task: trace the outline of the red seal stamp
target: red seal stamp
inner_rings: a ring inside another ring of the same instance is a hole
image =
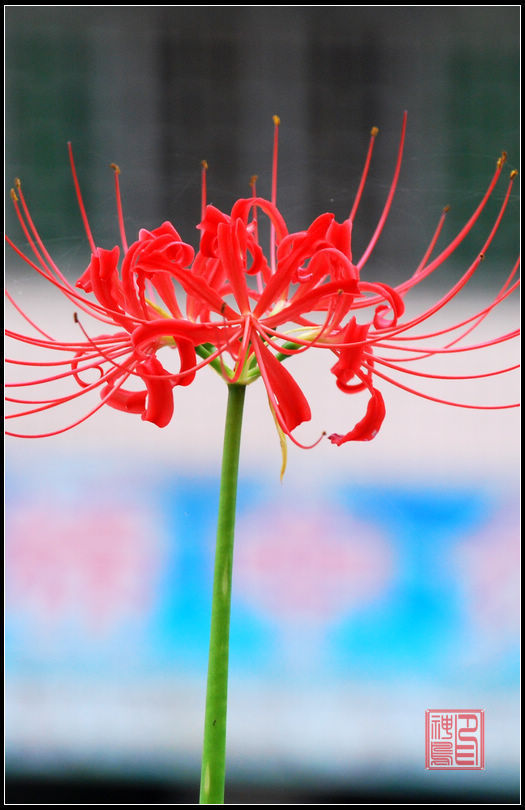
[[[480,770],[484,768],[484,710],[453,710],[435,709],[425,711],[425,768],[431,770]]]

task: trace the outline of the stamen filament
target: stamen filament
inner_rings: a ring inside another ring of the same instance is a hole
[[[373,126],[370,132],[370,139],[366,158],[360,182],[352,208],[348,219],[353,223],[359,206],[366,181],[368,174],[376,137],[379,131],[377,127]]]
[[[72,146],[71,142],[67,143],[71,170],[78,203],[87,238],[92,252],[94,255],[96,252],[96,246],[91,231],[81,192],[74,161]]]
[[[112,162],[110,165],[114,172],[117,212],[121,242],[124,252],[127,253],[128,249],[128,245],[126,237],[120,189],[119,177],[120,173],[120,169],[118,165]]]

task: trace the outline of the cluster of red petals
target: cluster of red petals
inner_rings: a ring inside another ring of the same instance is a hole
[[[57,341],[38,327],[15,305],[39,336],[8,332],[16,340],[46,349],[69,353],[69,359],[28,365],[64,366],[64,372],[31,381],[32,386],[70,377],[77,387],[72,394],[50,400],[9,399],[26,407],[11,417],[22,417],[59,405],[97,389],[101,395],[97,405],[75,422],[45,435],[60,433],[82,422],[105,404],[164,427],[174,415],[174,388],[189,385],[199,369],[212,363],[229,384],[247,384],[261,375],[275,416],[282,431],[298,444],[293,431],[312,417],[308,401],[283,361],[312,347],[330,351],[335,361],[331,369],[338,388],[345,393],[367,392],[368,402],[362,419],[346,433],[328,436],[334,444],[372,439],[380,429],[386,409],[374,378],[384,379],[421,396],[427,396],[387,376],[385,368],[413,374],[413,362],[439,352],[475,349],[515,337],[517,329],[486,343],[458,348],[458,344],[501,302],[515,290],[518,263],[494,299],[481,311],[440,333],[411,336],[406,334],[447,304],[472,277],[497,231],[510,195],[514,172],[493,226],[475,260],[450,291],[421,315],[403,322],[405,294],[439,268],[471,231],[499,179],[504,161],[500,159],[485,194],[466,225],[434,259],[430,258],[443,225],[445,211],[420,265],[407,281],[395,287],[361,280],[361,271],[373,250],[388,216],[400,171],[406,119],[404,123],[394,176],[379,223],[363,255],[354,263],[351,247],[352,226],[366,177],[377,130],[373,129],[360,187],[349,218],[339,224],[332,213],[321,214],[305,231],[290,233],[276,203],[255,195],[236,201],[229,215],[204,202],[197,254],[168,221],[152,231],[141,230],[137,240],[128,248],[122,219],[117,169],[115,176],[122,246],[107,250],[96,246],[90,231],[72,162],[78,199],[91,248],[91,262],[74,287],[69,283],[49,255],[31,218],[19,182],[11,195],[33,257],[24,254],[8,239],[13,248],[38,273],[72,302],[82,338],[72,342]],[[271,223],[270,257],[266,258],[258,238],[258,218],[263,213]],[[84,313],[118,330],[112,334],[89,335],[82,322]],[[177,373],[168,372],[157,355],[165,346],[177,350],[179,361]],[[421,346],[419,341],[445,334],[445,343],[438,349]],[[99,373],[95,382],[87,383],[81,375],[94,369]],[[402,359],[387,356],[391,350],[402,352]],[[128,387],[130,378],[139,381],[139,389]],[[460,328],[461,333],[452,339],[448,334]],[[362,323],[357,321],[357,312],[366,314]]]

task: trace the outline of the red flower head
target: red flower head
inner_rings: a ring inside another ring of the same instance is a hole
[[[404,320],[404,296],[444,263],[468,235],[484,209],[502,172],[505,156],[500,158],[485,194],[467,223],[435,258],[431,258],[445,220],[446,208],[423,258],[409,279],[396,287],[361,280],[361,272],[373,252],[390,210],[401,168],[406,124],[405,114],[393,179],[375,231],[360,259],[353,261],[351,246],[352,229],[366,180],[377,132],[373,127],[359,188],[348,219],[339,224],[332,213],[321,214],[305,231],[290,233],[276,205],[278,120],[275,116],[272,193],[270,200],[257,196],[254,177],[251,196],[236,201],[229,215],[206,203],[206,162],[202,169],[202,209],[199,250],[196,254],[168,221],[152,231],[140,230],[138,240],[128,248],[123,224],[118,167],[114,166],[118,215],[122,246],[107,250],[95,246],[83,204],[71,152],[71,168],[92,256],[88,267],[74,288],[65,278],[45,248],[30,215],[18,180],[11,196],[34,258],[27,257],[9,240],[12,247],[38,273],[73,302],[75,313],[83,312],[118,330],[111,335],[90,336],[75,314],[83,339],[70,342],[54,341],[17,308],[40,336],[7,333],[17,340],[69,354],[67,360],[34,365],[65,366],[64,372],[32,381],[33,386],[68,377],[78,385],[74,393],[51,400],[9,400],[29,407],[11,416],[20,417],[62,404],[97,389],[101,400],[76,422],[46,435],[63,432],[83,421],[105,404],[135,414],[164,428],[170,421],[174,411],[173,392],[177,386],[191,383],[199,369],[210,364],[230,384],[249,384],[261,376],[280,432],[301,446],[293,431],[312,417],[308,401],[283,361],[312,348],[330,351],[335,361],[331,369],[338,388],[345,393],[369,392],[365,415],[351,430],[328,436],[333,444],[370,440],[378,433],[385,415],[384,397],[376,387],[376,379],[385,380],[420,396],[460,407],[512,407],[516,405],[479,406],[433,398],[388,376],[389,369],[415,376],[433,376],[413,370],[416,362],[440,353],[475,350],[517,336],[518,329],[487,342],[464,345],[464,339],[501,302],[517,288],[517,263],[497,296],[480,311],[445,329],[416,335],[411,331],[444,307],[473,276],[492,241],[506,209],[515,175],[513,171],[495,222],[475,260],[449,292],[419,316]],[[170,374],[156,356],[160,348],[171,345],[179,355],[179,371]],[[262,214],[269,218],[271,230],[269,256],[265,257],[258,235],[258,217]],[[99,379],[87,384],[80,375],[94,368]],[[135,376],[142,384],[140,391],[126,388],[127,381]],[[422,344],[438,336],[445,340],[438,348]],[[511,371],[508,367],[472,378]]]

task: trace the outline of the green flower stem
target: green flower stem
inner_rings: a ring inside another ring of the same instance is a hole
[[[293,350],[296,350],[302,348],[299,344],[292,342],[285,342],[282,346],[282,348]],[[276,358],[281,362],[287,359],[291,356],[285,353],[280,352],[276,354]]]
[[[208,344],[202,344],[195,347],[195,350],[198,355],[203,358],[206,359],[217,350],[215,348],[212,344],[206,343]],[[218,358],[214,358],[216,359],[211,360],[209,364],[222,376],[222,367],[220,362]],[[227,372],[231,373],[229,369],[226,367]]]
[[[228,388],[228,400],[224,439],[218,518],[210,636],[204,736],[201,777],[200,804],[224,804],[227,699],[231,590],[234,534],[240,443],[245,392],[245,385],[232,384]]]

